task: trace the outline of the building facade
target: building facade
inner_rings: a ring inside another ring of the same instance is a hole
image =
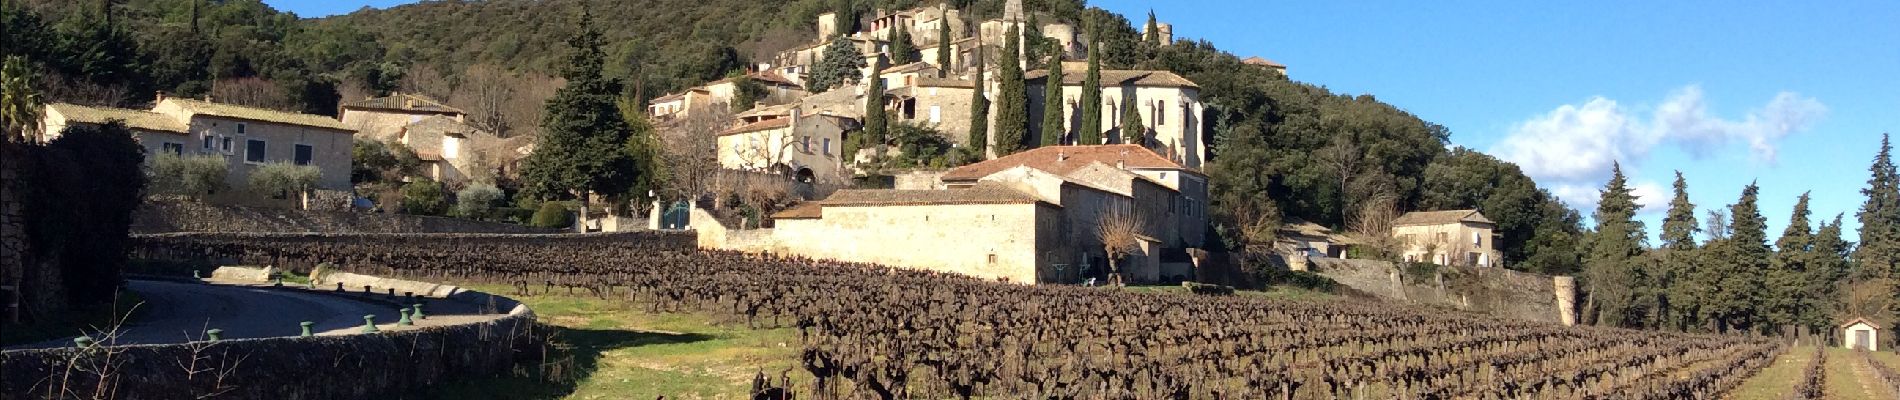
[[[389,96],[369,98],[357,101],[343,102],[339,107],[339,118],[343,125],[360,133],[362,138],[390,142],[394,142],[399,140],[404,127],[430,117],[441,117],[451,119],[457,122],[466,122],[466,113],[462,110],[426,96],[410,93],[396,93]]]
[[[250,173],[263,165],[279,162],[316,167],[321,174],[317,189],[347,191],[351,189],[351,153],[355,131],[337,120],[320,116],[161,96],[150,111],[75,106],[68,104],[48,105],[41,125],[49,140],[56,138],[61,130],[76,124],[99,124],[114,120],[125,121],[148,154],[205,155],[224,157],[227,161],[227,184],[235,189],[248,186]]]
[[[1393,221],[1392,234],[1405,246],[1400,258],[1410,262],[1423,262],[1444,265],[1461,265],[1487,267],[1496,265],[1499,254],[1495,246],[1495,223],[1476,210],[1449,210],[1441,211],[1408,212]]]
[[[1061,100],[1065,132],[1043,133],[1040,125],[1048,99],[1044,99],[1048,70],[1036,70],[1027,72],[1031,140],[1039,140],[1045,134],[1061,135],[1061,142],[1081,145],[1102,144],[1138,144],[1154,149],[1169,159],[1191,168],[1200,169],[1208,154],[1207,135],[1203,121],[1206,106],[1199,99],[1199,87],[1193,82],[1169,71],[1127,70],[1102,70],[1100,115],[1103,143],[1077,143],[1080,128],[1082,85],[1086,78],[1087,64],[1082,62],[1064,62]],[[1135,108],[1146,131],[1144,143],[1127,143],[1121,131],[1124,102]]]

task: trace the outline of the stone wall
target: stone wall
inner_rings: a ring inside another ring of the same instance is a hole
[[[556,230],[518,225],[460,219],[399,214],[317,210],[309,211],[271,207],[228,206],[187,201],[147,201],[136,213],[132,229],[134,233],[197,232],[315,232],[338,233],[552,233]]]
[[[95,398],[148,399],[206,398],[279,399],[414,398],[433,385],[455,380],[508,375],[521,363],[538,359],[546,334],[538,331],[533,312],[509,299],[504,307],[512,309],[507,315],[477,323],[358,335],[246,339],[159,345],[137,345],[82,349],[71,347],[0,352],[0,398]]]
[[[1428,265],[1424,264],[1394,264],[1380,261],[1316,258],[1311,260],[1310,270],[1355,290],[1388,300],[1447,307],[1519,319],[1569,324],[1574,324],[1574,285],[1569,277],[1555,277],[1496,268]]]

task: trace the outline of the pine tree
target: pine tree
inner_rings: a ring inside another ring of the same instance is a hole
[[[1842,300],[1841,288],[1848,276],[1850,265],[1847,258],[1851,244],[1843,239],[1842,214],[1837,214],[1831,221],[1823,223],[1814,236],[1810,249],[1810,257],[1808,261],[1808,297],[1815,300],[1814,305],[1803,312],[1802,322],[1811,329],[1828,329],[1833,326],[1835,314],[1845,306]]]
[[[1812,256],[1812,234],[1809,218],[1809,193],[1803,193],[1798,199],[1791,216],[1790,221],[1781,237],[1775,242],[1775,251],[1764,283],[1769,290],[1768,297],[1764,303],[1763,311],[1769,330],[1780,329],[1791,329],[1802,324],[1803,311],[1814,307],[1814,300],[1807,297],[1810,288],[1807,281],[1810,277],[1808,271],[1808,263]]]
[[[1855,250],[1853,259],[1856,265],[1855,279],[1886,278],[1895,285],[1892,289],[1894,297],[1890,304],[1892,314],[1900,315],[1900,172],[1897,172],[1891,156],[1892,147],[1888,135],[1883,133],[1880,148],[1870,169],[1871,176],[1867,188],[1862,190],[1866,200],[1858,214],[1860,225],[1860,243]],[[1900,331],[1900,320],[1892,327]]]
[[[621,91],[621,83],[602,74],[605,61],[602,35],[591,23],[591,13],[584,11],[579,32],[568,41],[572,52],[562,73],[567,83],[548,102],[536,151],[523,162],[522,179],[531,195],[544,199],[581,199],[584,208],[592,194],[614,196],[629,190],[642,172],[635,169],[635,160],[626,152],[626,144],[633,133],[614,102]]]
[[[1044,81],[1044,106],[1042,112],[1043,119],[1040,128],[1041,142],[1042,146],[1062,145],[1067,132],[1064,127],[1065,107],[1063,76],[1060,56],[1051,56],[1047,66],[1048,73]],[[1058,45],[1052,43],[1049,47],[1054,48]]]
[[[1701,274],[1696,267],[1694,253],[1698,247],[1694,236],[1700,229],[1694,205],[1688,197],[1686,180],[1678,170],[1673,186],[1674,194],[1662,225],[1660,254],[1657,258],[1660,276],[1656,280],[1658,291],[1658,325],[1685,330],[1695,318],[1699,296],[1708,290],[1712,276]]]
[[[1638,207],[1637,198],[1627,184],[1627,179],[1620,169],[1620,164],[1613,164],[1613,175],[1604,188],[1595,214],[1596,228],[1587,239],[1590,249],[1585,256],[1585,269],[1589,298],[1585,315],[1598,326],[1638,327],[1645,319],[1647,307],[1638,300],[1646,298],[1648,292],[1642,271],[1636,267],[1638,259],[1643,254],[1645,237],[1643,223],[1634,219]]]
[[[882,68],[874,68],[866,90],[864,94],[864,121],[863,132],[867,143],[876,146],[874,151],[878,158],[882,158],[885,153],[886,146],[889,142],[884,96],[885,86],[883,80],[879,76],[882,72]]]
[[[1147,146],[1146,128],[1139,112],[1138,99],[1130,97],[1121,100],[1121,124],[1119,130],[1122,135],[1122,143]]]
[[[911,37],[907,29],[895,25],[891,27],[892,33],[889,35],[891,44],[889,48],[891,61],[892,65],[904,65],[920,61],[920,56],[916,47],[912,42]]]
[[[1757,204],[1758,186],[1752,183],[1745,187],[1738,202],[1729,207],[1727,229],[1728,235],[1705,261],[1715,264],[1714,270],[1720,277],[1716,289],[1716,298],[1710,306],[1719,332],[1746,331],[1760,327],[1762,320],[1760,306],[1764,298],[1765,285],[1763,277],[1773,253],[1767,244],[1765,219],[1761,215]]]
[[[975,74],[973,76],[973,85],[968,140],[968,156],[966,162],[975,162],[985,159],[989,148],[988,127],[990,123],[989,113],[989,101],[985,94],[986,86],[984,81],[986,65],[982,56],[982,52],[980,40],[977,49],[974,53]]]
[[[834,39],[823,51],[823,58],[812,69],[811,77],[806,83],[808,89],[814,93],[823,93],[839,85],[854,82],[861,78],[861,69],[864,65],[864,61],[857,48],[847,39],[842,36]]]
[[[1027,110],[1026,91],[1020,61],[1020,45],[1018,28],[1012,26],[1007,32],[999,66],[1002,70],[999,74],[996,125],[995,153],[999,156],[1009,155],[1022,150],[1025,143],[1027,127]]]
[[[1101,43],[1097,40],[1089,45],[1086,74],[1081,87],[1080,101],[1082,110],[1080,119],[1077,123],[1077,137],[1076,144],[1081,145],[1096,145],[1103,144],[1102,135],[1102,107],[1100,67],[1101,58],[1099,51]]]
[[[952,58],[951,49],[951,26],[946,13],[940,13],[939,26],[937,38],[937,49],[934,56],[938,71],[938,78],[945,77],[947,73],[952,67],[951,62]]]

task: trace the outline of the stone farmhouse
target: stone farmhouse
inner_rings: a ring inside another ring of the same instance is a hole
[[[1392,234],[1405,245],[1400,258],[1410,262],[1425,262],[1443,265],[1459,265],[1489,267],[1494,265],[1499,256],[1495,244],[1495,223],[1476,210],[1447,210],[1437,211],[1409,212],[1392,221]]]
[[[1242,63],[1248,65],[1272,70],[1283,76],[1287,76],[1287,68],[1284,64],[1257,56],[1253,56],[1243,60]]]
[[[1133,143],[1157,149],[1169,159],[1192,168],[1200,168],[1207,156],[1207,135],[1202,118],[1206,106],[1199,99],[1199,87],[1193,82],[1169,71],[1133,70],[1101,70],[1101,137],[1108,143],[1122,143],[1125,135],[1120,132],[1123,103],[1133,104],[1148,132],[1146,143]],[[1065,132],[1042,133],[1040,124],[1030,123],[1031,134],[1038,138],[1045,134],[1061,135],[1061,143],[1074,143],[1079,137],[1079,120],[1082,114],[1081,98],[1087,67],[1086,62],[1063,62],[1062,67],[1063,103]],[[1043,117],[1045,85],[1049,84],[1047,70],[1034,70],[1024,74],[1029,87],[1029,121],[1041,121]]]
[[[47,104],[40,126],[48,141],[57,138],[66,127],[77,125],[97,125],[116,120],[124,121],[149,156],[167,153],[175,155],[205,155],[225,157],[228,166],[227,185],[236,188],[248,187],[250,172],[263,165],[280,162],[317,167],[321,174],[317,189],[350,191],[351,152],[355,130],[334,119],[321,116],[170,97],[159,94],[151,110],[140,110],[60,104]]]
[[[843,147],[845,133],[859,129],[858,119],[823,113],[807,113],[792,104],[757,109],[741,116],[743,124],[720,133],[717,139],[717,158],[723,168],[740,170],[777,172],[804,182],[842,182],[847,175],[841,173],[845,158]]]
[[[869,262],[959,273],[1017,283],[1075,283],[1107,277],[1110,264],[1098,233],[1109,218],[1133,218],[1139,249],[1115,262],[1130,282],[1162,282],[1194,278],[1194,262],[1186,249],[1204,247],[1207,224],[1202,203],[1206,195],[1206,177],[1196,170],[1177,164],[1146,148],[1131,145],[1048,146],[947,171],[937,179],[912,181],[895,189],[846,189],[818,201],[805,203],[773,215],[775,228],[755,231],[726,231],[717,227],[700,227],[701,246]]]
[[[647,113],[657,121],[688,118],[694,111],[715,105],[723,106],[732,102],[737,96],[739,79],[734,77],[724,79],[653,99],[649,103]],[[747,75],[766,88],[768,97],[783,98],[799,98],[808,95],[799,81],[774,71],[754,72]]]
[[[504,138],[468,124],[465,111],[428,97],[410,93],[395,93],[388,96],[345,102],[339,106],[339,118],[343,124],[364,133],[364,138],[408,146],[426,165],[425,175],[436,181],[452,184],[509,173],[525,155],[531,138]]]

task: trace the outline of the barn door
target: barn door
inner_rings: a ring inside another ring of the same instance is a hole
[[[1866,330],[1859,330],[1855,332],[1855,343],[1854,348],[1862,350],[1866,350],[1871,348],[1870,332]]]

